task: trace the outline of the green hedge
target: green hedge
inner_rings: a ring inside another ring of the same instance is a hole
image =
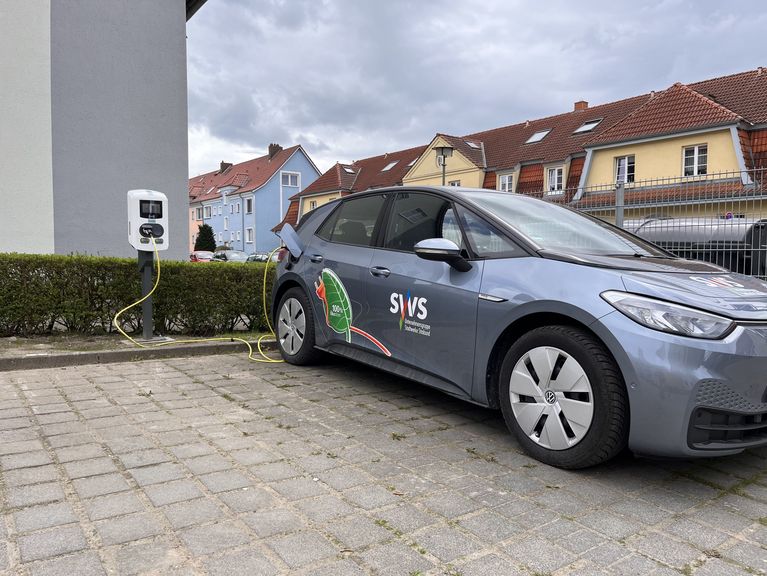
[[[116,312],[140,298],[140,278],[136,259],[78,256],[0,254],[0,336],[25,336],[63,330],[90,334],[116,331],[110,322]],[[195,263],[163,261],[160,285],[154,295],[155,331],[162,333],[178,333],[204,335],[230,331],[240,328],[257,331],[266,330],[262,301],[263,263]],[[123,314],[121,320],[126,331],[140,331],[140,305]],[[267,304],[274,274],[274,265],[270,264],[267,279]]]

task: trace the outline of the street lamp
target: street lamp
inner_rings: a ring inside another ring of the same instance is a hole
[[[437,157],[437,164],[442,166],[442,185],[444,186],[446,183],[446,158],[452,156],[453,150],[453,146],[446,145],[434,147]]]

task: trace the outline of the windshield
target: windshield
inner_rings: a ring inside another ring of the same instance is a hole
[[[467,195],[467,199],[496,216],[546,250],[577,254],[668,257],[667,253],[652,245],[620,229],[596,219],[591,218],[559,205],[523,196],[488,192],[484,193],[479,192]]]

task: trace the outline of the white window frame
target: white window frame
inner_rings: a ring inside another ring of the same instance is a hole
[[[253,210],[253,198],[246,198],[245,201],[245,213],[248,214],[252,214]]]
[[[461,180],[453,180],[447,182],[448,186],[452,186],[459,187],[461,186]]]
[[[580,127],[574,130],[573,134],[587,133],[592,131],[602,122],[603,118],[598,118],[600,119],[595,119],[584,122]]]
[[[695,145],[682,147],[682,176],[687,177],[704,176],[708,174],[708,147],[707,142]],[[692,165],[693,174],[686,174],[686,158],[688,149],[693,151],[693,167]],[[700,164],[700,156],[704,155],[706,159],[704,164]],[[705,154],[701,154],[700,149],[705,148]],[[703,166],[703,172],[700,171]]]
[[[230,214],[233,214],[234,212],[234,204],[231,204],[229,205],[230,209]]]
[[[218,240],[220,243],[223,239],[223,235],[222,232],[218,232]]]
[[[239,214],[241,210],[240,206],[240,202],[237,202],[235,205],[235,213],[238,214]]]
[[[219,216],[223,214],[223,207],[224,206],[220,205],[218,207],[218,214]]]
[[[224,217],[224,229],[226,232],[229,228],[229,219],[228,217]]]
[[[253,228],[251,227],[247,227],[249,228],[245,228],[245,243],[252,244],[253,242]]]
[[[620,156],[615,158],[615,182],[627,184],[630,183],[634,183],[636,179],[636,159],[634,154],[627,154],[629,155]],[[629,175],[629,160],[631,159],[633,167],[633,174]],[[621,165],[622,161],[625,161],[625,166],[622,176],[621,173]]]
[[[508,174],[503,174],[499,176],[498,190],[513,193],[514,189],[514,173],[510,173]]]
[[[281,186],[285,187],[289,187],[293,188],[300,187],[300,176],[301,176],[300,172],[296,172],[282,171],[281,174]],[[294,175],[296,183],[292,185],[291,180]],[[287,177],[288,183],[285,183],[286,175]]]
[[[396,160],[387,164],[381,171],[388,171],[392,169],[392,168],[400,161]]]
[[[309,209],[312,210],[316,209],[317,207],[317,201],[315,200],[310,200],[309,203]]]
[[[525,142],[525,144],[536,143],[542,141],[551,131],[551,129],[545,129],[543,130],[539,130],[532,134]]]
[[[195,210],[195,218],[198,222],[199,221],[203,219],[202,217],[203,213],[202,207],[196,207]]]
[[[237,230],[236,233],[236,240],[239,241],[241,240],[241,231]]]
[[[562,194],[564,190],[564,166],[555,166],[547,168],[547,178],[546,182],[547,186],[546,191],[546,195]],[[552,186],[552,174],[554,174],[554,182]]]
[[[234,231],[230,231],[230,242],[235,240],[235,233]]]
[[[210,206],[204,206],[204,218],[206,218],[210,219],[212,216],[212,207]]]

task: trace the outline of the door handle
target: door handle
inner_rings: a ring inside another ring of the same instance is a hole
[[[323,256],[318,254],[313,254],[315,255],[310,256],[310,261],[314,263],[319,263],[323,261]]]
[[[370,272],[372,276],[377,277],[388,277],[390,274],[390,270],[384,267],[376,266],[370,268]]]

